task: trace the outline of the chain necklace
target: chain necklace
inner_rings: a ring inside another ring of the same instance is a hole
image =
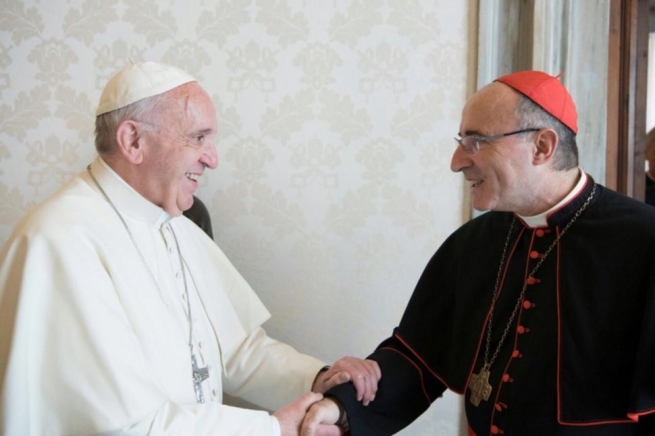
[[[189,294],[183,259],[177,238],[172,226],[168,225],[174,238],[181,269],[187,306],[187,320],[189,327],[189,347],[192,364],[192,379],[197,402],[204,403],[204,395],[201,384],[206,379],[209,377],[208,367],[198,367],[197,360],[193,350],[193,324]],[[89,164],[87,171],[104,198],[118,216],[126,231],[148,274],[165,306],[170,307],[168,300],[162,291],[160,286],[139,247],[130,229],[122,215],[101,186],[93,174]]]
[[[499,294],[499,285],[501,280],[503,268],[505,264],[507,252],[512,232],[517,218],[513,217],[505,242],[495,284],[487,326],[486,344],[483,365],[478,374],[473,374],[471,377],[470,387],[471,391],[470,402],[477,407],[482,400],[488,400],[492,390],[492,386],[489,383],[490,370],[498,355],[507,337],[509,331],[518,312],[528,286],[534,275],[544,262],[547,257],[557,245],[560,240],[587,207],[594,195],[596,190],[595,183],[591,192],[583,204],[551,244],[541,257],[539,261],[528,275],[528,279],[524,281],[523,286],[512,312],[499,341],[490,359],[491,338],[494,310]]]

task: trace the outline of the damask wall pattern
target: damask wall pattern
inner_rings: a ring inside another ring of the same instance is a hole
[[[210,208],[216,240],[274,315],[266,325],[269,334],[330,362],[346,354],[364,356],[389,334],[398,321],[425,264],[444,238],[462,222],[467,209],[462,176],[448,170],[470,75],[469,3],[444,0],[122,0],[0,0],[0,244],[5,242],[17,220],[93,159],[93,115],[102,87],[112,73],[131,60],[155,60],[175,65],[191,72],[208,91],[217,108],[219,168],[205,175],[197,194]],[[411,435],[460,435],[459,399],[449,394],[402,434]]]

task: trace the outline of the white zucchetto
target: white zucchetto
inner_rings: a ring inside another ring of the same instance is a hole
[[[140,63],[131,63],[113,75],[103,90],[96,112],[96,116],[121,108],[145,98],[161,94],[186,83],[197,81],[196,79],[184,71],[172,66],[154,62],[142,62]]]

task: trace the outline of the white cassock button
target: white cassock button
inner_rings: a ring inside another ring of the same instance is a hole
[[[216,397],[217,393],[216,389],[212,389],[212,396],[215,397]]]
[[[198,345],[200,349],[203,349],[203,342],[201,341],[199,341]]]

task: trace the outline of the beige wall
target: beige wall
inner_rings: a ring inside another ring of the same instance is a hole
[[[245,0],[164,1],[48,0],[35,1],[1,0],[0,9],[0,243],[4,243],[18,218],[62,184],[70,175],[83,169],[93,159],[93,114],[101,89],[111,73],[132,59],[161,61],[180,66],[196,76],[212,97],[217,107],[220,136],[217,146],[221,162],[217,170],[206,176],[198,193],[211,210],[216,240],[261,297],[274,316],[266,325],[269,333],[329,362],[346,354],[363,356],[395,327],[422,269],[438,245],[466,217],[462,179],[448,170],[462,107],[472,75],[468,2],[401,0],[315,0],[297,1]],[[403,434],[459,435],[459,406],[456,397],[449,395]]]

